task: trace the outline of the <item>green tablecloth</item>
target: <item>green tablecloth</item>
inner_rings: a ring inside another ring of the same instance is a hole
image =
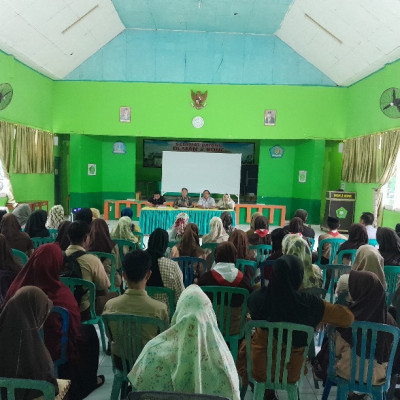
[[[145,234],[151,234],[156,228],[169,229],[174,223],[176,216],[181,212],[188,214],[190,222],[198,225],[200,235],[208,234],[209,230],[209,222],[213,216],[219,216],[226,210],[209,209],[183,208],[176,209],[168,207],[169,208],[157,208],[145,207],[141,209],[139,224],[141,231]],[[231,213],[234,226],[237,218],[233,210],[227,210]]]

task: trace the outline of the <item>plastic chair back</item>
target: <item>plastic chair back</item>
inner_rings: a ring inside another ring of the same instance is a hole
[[[209,249],[211,252],[211,264],[213,264],[215,259],[215,250],[219,243],[205,243],[201,245],[201,248],[205,249]]]
[[[44,244],[50,243],[54,243],[55,241],[55,239],[51,237],[34,237],[36,238],[31,238],[31,240],[33,243],[35,249],[36,249],[40,246]]]
[[[118,244],[120,258],[121,262],[123,260],[125,255],[124,252],[124,246],[127,246],[129,252],[134,251],[139,247],[137,244],[129,240],[123,239],[111,239]]]
[[[338,249],[339,249],[340,245],[346,241],[345,239],[327,238],[328,239],[324,239],[319,242],[318,253],[318,261],[315,263],[321,267],[321,260],[323,252],[325,245],[330,245],[330,252],[329,263],[327,264],[334,264],[334,263]]]
[[[21,251],[16,249],[12,249],[13,256],[17,263],[23,266],[27,263],[28,259],[28,257],[25,253]]]
[[[43,393],[44,400],[55,400],[55,390],[54,386],[50,382],[44,381],[34,380],[28,379],[6,378],[0,378],[0,388],[5,388],[7,392],[7,400],[16,400],[15,391],[19,389],[26,389],[37,390]]]
[[[144,234],[142,232],[138,232],[134,231],[136,232],[132,232],[138,239],[138,244],[140,249],[142,250],[144,247],[144,241],[143,243],[144,238]]]
[[[378,243],[376,239],[369,239],[368,242],[368,244],[374,247],[377,247],[378,245]]]
[[[387,285],[386,296],[387,301],[387,305],[390,306],[392,303],[394,296],[396,292],[399,280],[400,272],[400,266],[384,266],[384,272]]]
[[[228,398],[214,395],[198,394],[189,393],[173,392],[142,391],[132,392],[128,393],[128,400],[229,400]]]
[[[160,301],[165,302],[164,299],[167,298],[167,304],[169,315],[169,319],[171,320],[173,315],[175,311],[175,291],[169,288],[165,287],[158,287],[146,285],[146,291],[148,295],[155,299]]]
[[[266,368],[266,382],[258,382],[253,379],[252,372],[251,351],[246,351],[247,363],[247,369],[249,380],[254,383],[254,399],[262,399],[264,394],[265,389],[280,390],[286,390],[290,400],[298,400],[297,383],[288,383],[288,371],[287,367],[291,358],[293,337],[293,333],[304,333],[306,340],[304,351],[304,359],[299,376],[303,375],[305,361],[307,356],[308,349],[313,339],[314,329],[309,326],[284,322],[273,323],[266,321],[251,321],[246,323],[245,328],[245,337],[247,349],[251,349],[251,339],[252,333],[255,328],[263,328],[268,330],[268,338]],[[273,352],[276,344],[276,358],[273,360]],[[282,379],[280,379],[280,371],[282,371]],[[283,348],[286,347],[286,352]]]
[[[253,286],[256,277],[257,269],[257,262],[255,261],[243,259],[237,259],[235,266],[238,269],[243,273],[245,272],[245,268],[246,266],[251,267],[254,271],[253,277],[251,283]]]
[[[272,245],[269,245],[262,244],[258,245],[253,245],[249,246],[249,250],[256,250],[257,252],[257,263],[259,264],[264,261],[268,258],[269,254],[272,250]]]
[[[307,238],[310,243],[310,249],[312,252],[315,244],[315,238],[308,237],[304,237],[306,240]]]
[[[127,386],[128,380],[127,376],[143,348],[142,341],[142,328],[145,326],[154,325],[160,333],[168,328],[165,321],[156,318],[127,314],[103,314],[102,318],[104,322],[107,335],[111,342],[117,342],[120,354],[121,363],[123,369],[119,370],[115,365],[114,361],[114,357],[112,357],[113,362],[114,378],[110,400],[118,400],[121,391],[121,398],[126,398],[127,394]],[[114,338],[112,332],[118,332],[118,337]]]
[[[109,292],[118,292],[120,295],[120,288],[115,286],[115,276],[117,272],[116,271],[116,259],[114,254],[102,252],[88,252],[88,254],[91,254],[97,256],[103,263],[103,259],[107,259],[111,261],[110,283],[110,287]]]
[[[351,257],[351,263],[352,265],[356,256],[357,250],[358,249],[351,249],[349,250],[341,250],[338,254],[338,259],[337,264],[343,264],[343,257],[346,256],[350,255]]]
[[[58,366],[67,363],[68,360],[67,357],[68,332],[69,326],[69,314],[68,310],[62,307],[58,306],[53,306],[50,312],[58,314],[61,316],[62,324],[61,348],[60,357],[56,360],[54,360],[55,374],[58,377]]]
[[[100,334],[102,343],[103,351],[106,351],[106,345],[105,338],[104,325],[102,320],[100,316],[97,316],[95,308],[95,304],[96,288],[93,282],[78,278],[64,277],[60,277],[61,282],[65,284],[71,291],[75,296],[75,291],[77,287],[81,287],[89,292],[90,310],[90,319],[82,322],[82,324],[97,325],[99,326]]]
[[[341,275],[350,273],[351,269],[351,266],[339,264],[329,265],[321,265],[320,267],[323,272],[323,287],[326,287],[327,279],[328,279],[327,274],[327,270],[331,271],[331,275],[329,279],[329,284],[327,292],[328,296],[328,300],[332,305],[335,299],[335,286],[337,282]]]
[[[194,280],[195,274],[196,269],[200,274],[206,270],[206,260],[200,258],[194,257],[189,257],[183,256],[181,257],[172,258],[172,260],[178,263],[181,270],[183,274],[184,286],[186,287],[192,284]]]
[[[232,355],[235,361],[238,354],[238,342],[243,336],[243,332],[247,307],[247,301],[249,296],[249,292],[246,289],[234,287],[220,286],[201,286],[201,288],[210,298],[212,302],[213,308],[217,318],[219,328],[226,342],[229,344]],[[239,332],[231,335],[232,309],[232,299],[233,295],[243,297],[243,302],[241,308],[239,327]]]
[[[346,400],[348,393],[354,391],[372,394],[374,399],[380,398],[384,398],[383,394],[389,389],[391,373],[394,359],[400,335],[400,330],[396,327],[377,323],[356,321],[348,328],[352,330],[352,339],[351,358],[350,362],[351,366],[350,378],[347,380],[336,375],[335,366],[336,363],[334,331],[332,327],[328,330],[329,338],[329,346],[330,350],[329,359],[328,375],[322,399],[327,399],[332,384],[336,383],[338,387],[338,400]],[[378,333],[385,333],[391,335],[393,340],[387,368],[387,379],[383,385],[373,385],[373,372],[374,362],[369,362],[369,360],[375,360],[376,344],[378,337]],[[361,354],[357,356],[356,351],[358,343],[358,333],[361,333]],[[370,337],[371,346],[367,350],[367,337]]]
[[[55,240],[57,236],[58,232],[58,230],[56,229],[48,229],[50,234],[50,237]]]

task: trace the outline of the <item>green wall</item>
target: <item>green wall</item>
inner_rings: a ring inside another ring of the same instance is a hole
[[[70,135],[70,207],[94,207],[103,211],[104,199],[119,199],[134,198],[135,182],[136,142],[134,138],[106,137],[82,135]],[[126,145],[126,154],[113,154],[113,143],[118,140],[123,141]],[[97,165],[97,172],[95,176],[88,176],[88,163]]]
[[[395,229],[396,224],[399,223],[400,223],[400,213],[396,211],[386,210],[384,210],[384,213],[382,226],[389,227],[393,229]]]

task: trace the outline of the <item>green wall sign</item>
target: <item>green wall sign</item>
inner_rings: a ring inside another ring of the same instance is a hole
[[[270,148],[270,154],[271,158],[282,158],[284,153],[284,149],[280,146],[278,145],[276,145]]]

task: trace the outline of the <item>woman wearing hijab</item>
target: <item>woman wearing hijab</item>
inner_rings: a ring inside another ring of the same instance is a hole
[[[354,262],[352,266],[352,270],[359,271],[366,271],[373,272],[377,276],[385,290],[387,289],[387,285],[386,280],[383,269],[384,265],[384,260],[380,253],[378,249],[373,246],[369,245],[363,245],[358,248]],[[349,274],[345,274],[340,277],[338,281],[338,285],[343,286],[348,285],[349,278]]]
[[[58,228],[57,236],[54,243],[58,243],[62,251],[66,250],[70,244],[70,240],[68,234],[68,230],[72,222],[70,221],[65,221],[61,222]]]
[[[231,235],[228,240],[229,242],[233,244],[236,249],[237,253],[237,259],[255,260],[255,257],[250,254],[249,249],[249,243],[248,238],[245,232],[239,229],[235,229],[235,230]]]
[[[215,263],[213,266],[211,271],[206,272],[199,278],[198,285],[201,286],[223,286],[243,288],[251,292],[252,288],[251,281],[254,275],[254,271],[252,267],[246,267],[244,274],[236,268],[237,252],[235,246],[230,242],[225,242],[219,244],[215,250]],[[240,324],[243,301],[243,296],[239,295],[232,295],[231,304],[232,311],[230,325],[230,335],[240,334]]]
[[[176,242],[180,241],[183,236],[185,229],[189,222],[189,218],[188,214],[184,213],[179,213],[176,217],[173,225],[168,231],[169,237],[169,241],[176,241]]]
[[[186,227],[181,242],[173,247],[171,251],[171,258],[180,257],[180,256],[197,257],[206,259],[209,252],[204,251],[200,246],[199,241],[199,230],[197,225],[193,223],[189,223]]]
[[[385,291],[379,279],[374,273],[366,271],[351,271],[348,283],[350,295],[353,301],[348,308],[353,313],[355,321],[364,321],[391,325],[397,326],[391,315],[387,312]],[[345,379],[350,379],[351,353],[351,348],[353,344],[351,327],[347,329],[337,329],[336,338],[336,353],[337,361],[335,368],[337,375]],[[386,370],[390,352],[392,337],[383,333],[379,333],[377,338],[372,385],[382,385],[386,380]],[[317,375],[324,380],[328,366],[328,362],[323,360],[330,359],[322,351],[330,352],[327,346],[321,350],[317,357],[319,362],[319,366]],[[358,331],[357,346],[356,353],[359,358],[361,354],[361,333]],[[370,339],[368,336],[366,342],[367,350],[370,346]],[[368,369],[368,365],[364,368]]]
[[[52,359],[40,335],[40,330],[44,323],[53,305],[53,303],[41,289],[33,286],[27,286],[18,290],[5,306],[0,316],[0,358],[2,361],[0,364],[0,376],[10,378],[41,380],[49,382],[53,385],[56,393],[58,393],[58,385],[54,373],[54,368]],[[31,400],[40,396],[41,392],[34,390],[25,390],[21,389],[16,392],[16,400]]]
[[[225,232],[229,235],[230,235],[234,232],[235,228],[233,225],[233,223],[232,214],[228,211],[224,211],[221,215],[220,217],[222,221]]]
[[[100,215],[100,210],[95,208],[90,208],[90,209],[92,213],[92,220],[100,218],[101,214]]]
[[[23,228],[27,222],[30,215],[32,211],[28,204],[20,204],[14,209],[12,213],[16,218],[21,228]]]
[[[91,224],[89,238],[89,242],[87,250],[90,252],[101,252],[113,254],[115,257],[115,266],[116,270],[115,277],[115,287],[120,287],[122,282],[120,270],[121,268],[121,264],[118,245],[111,239],[108,226],[106,222],[102,219],[95,219]],[[111,260],[105,259],[101,260],[104,266],[106,272],[110,280],[111,270]]]
[[[99,342],[94,327],[89,325],[81,325],[80,309],[72,293],[60,280],[59,276],[61,272],[63,263],[63,255],[59,245],[51,243],[40,246],[30,258],[28,262],[15,279],[7,293],[5,301],[6,306],[10,300],[21,288],[32,286],[38,287],[45,293],[55,306],[64,307],[69,313],[69,321],[67,351],[67,365],[59,366],[59,377],[71,380],[71,396],[75,399],[82,398],[104,382],[104,377],[100,377],[97,383],[97,373],[99,349]],[[45,344],[53,360],[59,359],[60,354],[60,348],[62,329],[60,320],[56,314],[51,314],[47,319],[44,325]]]
[[[220,243],[228,240],[229,237],[227,233],[225,232],[221,218],[220,218],[216,216],[210,219],[210,232],[202,237],[202,243]]]
[[[259,212],[255,212],[251,217],[250,228],[246,233],[249,237],[250,236],[254,233],[255,227],[255,221],[257,218],[258,217],[263,215],[263,214]]]
[[[60,224],[64,219],[64,210],[62,205],[54,205],[50,210],[48,215],[47,220],[45,225],[47,229],[55,229],[57,230]]]
[[[254,224],[254,230],[253,234],[249,235],[248,236],[249,241],[250,245],[268,244],[269,246],[271,243],[271,238],[269,232],[269,223],[267,218],[261,215],[255,219]]]
[[[124,216],[119,219],[117,224],[112,230],[110,235],[112,239],[122,239],[130,241],[135,244],[138,243],[138,239],[132,232],[132,221],[128,216]],[[124,255],[129,252],[129,246],[123,246],[123,253]]]
[[[35,210],[29,217],[24,230],[31,238],[37,238],[48,237],[51,235],[45,225],[47,220],[47,212],[44,210]]]
[[[320,322],[329,323],[342,327],[347,327],[351,325],[354,318],[351,312],[341,305],[332,305],[313,295],[298,291],[304,280],[304,268],[300,258],[293,255],[285,255],[278,259],[272,269],[272,276],[268,286],[254,292],[249,296],[248,305],[252,320],[265,320],[271,322],[286,322],[306,325],[315,328]],[[260,383],[266,380],[266,361],[268,341],[268,331],[257,328],[251,340],[252,377]],[[294,333],[293,337],[291,358],[288,367],[288,383],[299,381],[301,368],[303,361],[304,348],[307,344],[305,336],[299,333]],[[247,384],[246,343],[242,342],[237,362],[238,373],[242,377],[243,383]],[[273,391],[267,391],[265,398],[275,398]]]
[[[121,217],[129,217],[131,220],[132,221],[133,216],[133,212],[131,208],[129,207],[125,207],[121,212]],[[141,231],[140,227],[132,222],[131,227],[131,231],[134,232],[141,232]],[[139,241],[140,239],[140,237],[136,236]]]
[[[28,234],[21,231],[21,227],[15,215],[13,214],[6,214],[3,218],[0,225],[0,229],[1,233],[5,236],[10,247],[23,252],[29,256],[33,251],[34,247],[32,242]]]
[[[20,271],[22,266],[17,263],[14,259],[13,254],[5,236],[2,234],[0,234],[0,270],[3,271],[8,271],[15,274],[15,275]]]
[[[302,289],[314,287],[321,287],[323,281],[321,269],[316,265],[312,264],[312,256],[310,248],[306,242],[302,238],[296,234],[290,234],[285,236],[282,242],[282,250],[283,254],[288,255],[296,255],[302,262],[304,269]]]
[[[152,261],[152,273],[149,280],[147,282],[147,286],[164,287],[174,290],[175,298],[175,305],[184,289],[183,276],[179,266],[176,262],[164,257],[165,252],[168,246],[168,232],[160,228],[156,228],[152,233],[149,238],[147,251],[151,257]],[[156,299],[164,302],[169,307],[168,299],[166,295],[161,294],[156,296]]]
[[[368,244],[368,234],[366,229],[364,225],[358,223],[356,224],[352,224],[349,229],[348,234],[348,240],[340,245],[337,253],[339,254],[341,250],[349,250],[358,249],[360,246]],[[351,256],[346,256],[346,254],[343,258],[348,260],[346,264],[350,264],[351,260]]]
[[[377,239],[379,246],[379,251],[384,259],[384,265],[400,266],[400,238],[397,233],[393,229],[389,228],[385,228],[379,227],[377,231]]]
[[[219,200],[217,204],[217,207],[220,209],[234,209],[235,207],[235,202],[231,199],[230,195],[226,193],[226,194],[223,195],[222,199]]]
[[[146,344],[128,377],[134,389],[139,390],[152,390],[166,392],[183,392],[222,396],[234,400],[240,400],[238,375],[234,367],[234,361],[223,337],[219,330],[215,314],[211,302],[201,289],[196,285],[191,285],[181,295],[169,329],[160,334]]]

